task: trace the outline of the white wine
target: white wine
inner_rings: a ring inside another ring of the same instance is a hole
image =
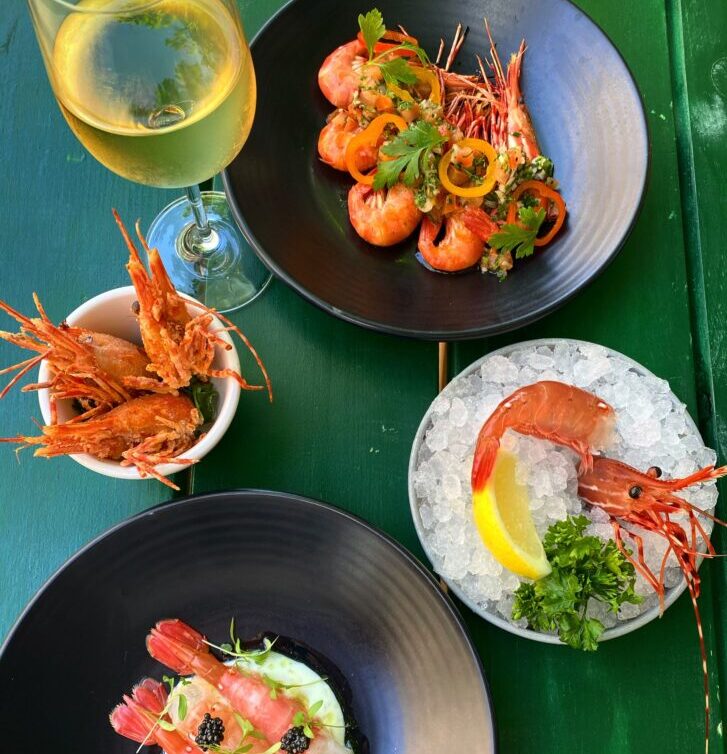
[[[147,185],[169,188],[189,186],[210,178],[230,163],[243,146],[253,122],[256,96],[255,76],[250,55],[240,24],[222,0],[161,0],[143,3],[143,9],[122,14],[95,12],[111,6],[108,0],[82,0],[60,26],[52,49],[47,56],[52,85],[65,117],[77,137],[100,162],[123,177]]]

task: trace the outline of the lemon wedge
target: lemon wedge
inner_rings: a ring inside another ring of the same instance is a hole
[[[498,562],[517,575],[537,580],[549,574],[552,571],[537,533],[530,512],[527,488],[518,482],[515,475],[517,459],[513,454],[499,450],[493,470],[484,488],[473,493],[473,505],[474,519],[482,540]]]

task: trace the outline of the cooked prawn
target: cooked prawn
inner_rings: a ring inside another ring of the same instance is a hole
[[[615,414],[613,408],[597,396],[574,386],[554,381],[541,381],[520,388],[503,400],[492,413],[479,432],[476,444],[472,470],[472,490],[476,494],[483,489],[493,469],[501,439],[507,429],[548,440],[572,448],[580,457],[582,471],[593,467],[592,448],[603,448],[611,436],[615,420]]]
[[[135,466],[142,478],[152,476],[176,491],[177,486],[157,472],[155,468],[158,464],[173,463],[182,466],[192,464],[193,460],[177,457],[196,442],[196,432],[203,422],[201,415],[187,395],[149,394],[128,401],[99,416],[90,418],[82,422],[75,421],[41,427],[41,436],[20,436],[0,438],[0,442],[17,442],[23,447],[40,445],[34,455],[43,457],[87,453],[101,459],[119,460],[122,466]]]
[[[176,729],[167,730],[159,724],[160,719],[172,726],[168,714],[163,714],[167,703],[167,693],[162,684],[152,679],[145,679],[132,689],[131,695],[124,695],[123,701],[112,710],[109,717],[112,726],[117,733],[141,744],[150,746],[158,745],[168,754],[202,754],[202,750]]]
[[[350,105],[359,86],[360,69],[365,61],[366,46],[356,39],[338,47],[327,56],[318,72],[318,83],[323,94],[335,107],[345,108]]]
[[[145,269],[138,251],[115,209],[113,213],[131,255],[127,267],[138,298],[137,316],[144,348],[150,360],[145,370],[157,375],[169,387],[178,388],[187,387],[195,376],[205,379],[212,377],[233,378],[244,390],[261,390],[266,388],[272,401],[272,388],[265,368],[256,351],[242,332],[228,318],[196,301],[184,299],[175,290],[168,276],[157,250],[149,248],[137,222],[136,232],[148,258],[151,275]],[[228,350],[233,347],[211,329],[215,316],[223,321],[227,330],[233,331],[239,336],[255,359],[265,379],[265,386],[250,385],[241,374],[229,369],[217,370],[212,368],[216,345]],[[126,381],[131,385],[143,390],[156,383],[155,378],[142,378]],[[188,308],[200,310],[200,314],[194,317],[189,314]]]
[[[102,406],[109,408],[131,399],[135,394],[126,383],[127,379],[145,376],[149,360],[139,347],[125,340],[79,327],[72,327],[64,323],[59,326],[54,325],[45,312],[36,294],[33,299],[40,316],[35,318],[27,317],[0,300],[0,308],[20,323],[20,331],[16,333],[0,331],[0,338],[30,351],[36,351],[37,355],[1,370],[0,375],[16,372],[0,394],[1,399],[26,374],[45,358],[53,378],[46,382],[24,385],[23,391],[51,388],[52,423],[55,423],[56,401],[62,399],[77,399],[85,410]]]
[[[185,675],[193,674],[201,677],[214,686],[233,708],[246,719],[270,741],[278,741],[290,727],[296,714],[305,711],[302,703],[282,693],[271,699],[270,690],[261,677],[253,673],[243,673],[234,667],[227,666],[212,655],[203,635],[178,619],[159,621],[146,638],[147,649],[153,657],[177,673]],[[333,740],[324,727],[312,722],[315,734],[308,749],[309,754],[343,754],[348,750]]]
[[[471,267],[479,262],[484,252],[485,244],[476,234],[471,231],[460,213],[449,215],[438,223],[433,222],[428,216],[423,219],[420,230],[418,242],[418,248],[424,259],[430,266],[438,270],[448,272],[460,271]],[[437,243],[436,239],[442,227],[442,221],[445,225],[444,237]]]
[[[348,196],[348,208],[350,221],[360,237],[372,244],[379,246],[390,246],[402,241],[414,232],[422,217],[421,211],[416,207],[413,190],[401,183],[395,184],[392,188],[375,191],[368,185],[357,183],[350,190]]]
[[[327,124],[321,130],[318,141],[318,152],[322,161],[338,170],[347,171],[345,160],[346,148],[353,137],[362,130],[355,116],[345,109],[340,109],[335,111],[329,116]],[[364,171],[374,167],[377,161],[377,149],[371,145],[357,150],[357,162],[359,170]]]

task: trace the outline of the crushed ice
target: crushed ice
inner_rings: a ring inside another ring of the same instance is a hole
[[[425,541],[435,569],[481,610],[494,613],[523,628],[525,623],[511,620],[513,594],[522,580],[502,567],[484,546],[472,521],[470,476],[475,439],[482,424],[501,401],[519,387],[544,379],[558,380],[587,389],[612,405],[617,413],[616,434],[606,454],[642,470],[654,465],[661,467],[666,478],[684,476],[716,461],[715,453],[704,446],[684,406],[670,391],[667,381],[640,372],[630,361],[597,345],[564,341],[546,345],[514,347],[508,356],[497,354],[485,359],[479,368],[454,380],[433,402],[412,481]],[[613,536],[607,515],[600,510],[586,508],[577,495],[576,454],[546,441],[507,432],[501,444],[518,455],[517,478],[528,486],[534,523],[541,537],[551,524],[571,514],[585,514],[592,522],[588,532],[606,540]],[[617,616],[607,612],[605,604],[591,600],[589,614],[600,619],[607,628],[633,618],[656,604],[656,596],[641,576],[637,576],[636,591],[646,598],[639,606],[625,604]],[[700,509],[713,510],[717,500],[716,484],[712,483],[683,491],[682,496]],[[663,538],[643,531],[646,561],[657,574],[666,548]],[[681,583],[681,573],[672,555],[665,573],[666,586],[673,587]],[[712,521],[702,520],[705,530],[711,533]]]

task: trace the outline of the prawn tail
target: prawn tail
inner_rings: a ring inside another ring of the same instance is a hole
[[[500,444],[498,439],[489,435],[485,436],[481,435],[478,439],[475,451],[472,470],[471,484],[473,493],[481,491],[485,486],[493,470]]]
[[[146,647],[152,657],[176,672],[185,675],[197,672],[199,668],[197,661],[200,657],[209,654],[209,649],[204,639],[203,635],[193,629],[179,619],[170,619],[158,622],[148,635],[146,641]]]
[[[141,681],[132,691],[131,696],[124,694],[123,701],[112,710],[109,717],[112,726],[117,733],[134,741],[148,745],[153,745],[159,743],[154,733],[158,716],[163,712],[167,701],[167,694],[163,685],[157,681],[148,678]]]
[[[498,224],[481,208],[469,207],[463,212],[462,219],[466,227],[474,234],[484,242],[488,242],[491,236],[499,230]]]

